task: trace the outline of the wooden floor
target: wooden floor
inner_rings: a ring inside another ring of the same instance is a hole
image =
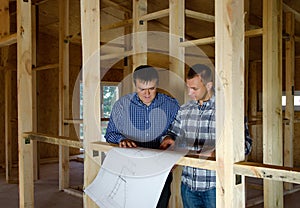
[[[40,208],[82,208],[83,204],[82,197],[75,196],[58,190],[58,163],[49,163],[41,165],[40,173],[40,180],[35,182],[35,207]],[[11,208],[15,208],[19,207],[18,184],[7,184],[5,180],[5,170],[0,167],[0,207]],[[256,208],[263,208],[263,199],[262,180],[253,178],[246,178],[247,183],[247,207]],[[70,161],[70,185],[73,189],[71,190],[81,189],[83,182],[83,163],[76,161]],[[298,208],[300,200],[300,191],[291,191],[286,193],[284,199],[284,207],[289,208]],[[300,190],[296,185],[295,190]],[[79,196],[81,193],[79,190]]]

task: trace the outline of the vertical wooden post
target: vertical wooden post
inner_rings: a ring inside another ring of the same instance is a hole
[[[132,34],[131,36],[132,30],[132,26],[127,25],[126,27],[125,25],[124,32],[125,38],[124,43],[125,47],[125,51],[130,51],[132,48],[132,38],[131,40]],[[123,78],[127,78],[126,77],[131,75],[132,69],[132,57],[125,57],[124,59],[124,63]],[[133,91],[133,87],[132,83],[124,82],[123,81],[120,95],[122,96],[129,93]],[[128,12],[125,12],[124,17],[126,19],[130,19],[132,18],[132,14]]]
[[[217,183],[217,207],[245,207],[245,195],[244,176],[234,174],[233,167],[234,163],[240,161],[244,161],[244,1],[236,0],[224,0],[222,1],[215,1],[215,22],[216,40],[215,44],[216,50],[216,138]],[[226,113],[226,119],[224,115]]]
[[[100,44],[100,0],[90,0],[88,1],[81,1],[81,23],[83,66],[83,115],[84,137],[84,149],[85,153],[84,162],[84,188],[88,186],[93,181],[97,174],[100,166],[100,157],[100,153],[96,154],[90,146],[90,142],[101,140],[100,109]],[[84,207],[92,208],[93,207],[99,207],[86,195],[84,195]]]
[[[289,34],[289,38],[285,42],[285,47],[286,51],[285,54],[286,60],[285,58],[286,80],[286,103],[285,114],[284,118],[290,122],[284,124],[284,129],[284,166],[293,167],[293,149],[294,127],[294,86],[295,54],[295,44],[294,35],[295,19],[293,14],[289,12],[285,15],[286,21],[286,33]],[[293,188],[293,184],[289,183],[284,183],[285,189],[290,190]]]
[[[134,55],[133,56],[133,70],[138,66],[143,64],[147,64],[147,21],[140,21],[140,17],[143,15],[147,14],[147,0],[134,0],[133,3],[133,41],[132,39]]]
[[[6,36],[10,34],[10,25],[9,6],[9,0],[0,0],[0,26],[1,24],[0,31],[0,38],[4,36]],[[7,65],[8,58],[9,46],[4,47],[0,48],[0,66],[4,66],[3,67]]]
[[[36,20],[37,18],[36,16],[37,12],[36,5],[32,5],[32,15],[31,19],[32,23],[32,65],[36,67],[37,61],[37,35],[36,37],[37,29],[37,24]],[[33,124],[32,131],[34,132],[38,132],[37,125],[37,98],[36,94],[37,90],[37,81],[36,70],[32,71],[32,104]],[[39,160],[40,162],[39,147],[39,143],[36,141],[32,141],[33,143],[33,154],[34,180],[38,180],[40,176],[40,167]]]
[[[169,61],[169,65],[170,71],[180,77],[184,80],[185,65],[184,63],[185,59],[184,54],[185,56],[185,48],[179,46],[180,42],[184,41],[185,37],[185,1],[183,0],[173,1],[175,0],[169,0]],[[180,192],[181,178],[182,168],[178,166],[173,172],[173,180],[171,188],[172,193],[169,204],[170,207],[179,207],[177,208],[183,207]],[[182,105],[184,102],[184,86],[180,83],[175,82],[172,78],[172,82],[168,81],[170,89],[174,89],[174,92],[179,92],[176,94],[176,98]]]
[[[249,89],[249,104],[250,102],[249,109],[249,114],[250,112],[249,120],[256,120],[257,116],[257,62],[251,62],[250,64],[249,82],[252,83],[253,83]],[[258,139],[257,138],[257,125],[253,124],[255,125],[250,125],[249,128],[250,132],[252,132],[252,135],[251,135],[254,141],[253,140],[252,147],[252,152],[254,152],[251,157],[253,161],[257,161],[258,160],[257,153],[258,152],[257,149],[258,144],[257,143]]]
[[[59,136],[69,136],[69,125],[64,125],[64,119],[69,117],[69,42],[66,42],[65,40],[69,32],[69,0],[59,0],[59,17],[60,21],[59,26]],[[59,191],[69,187],[69,147],[59,145]]]
[[[12,83],[11,81],[12,73],[10,69],[6,69],[5,72],[5,162],[6,178],[6,182],[9,183],[12,179],[12,139],[11,112],[11,106],[12,98],[11,93],[12,93],[11,89]]]
[[[264,149],[263,160],[264,164],[283,165],[282,153],[283,149],[282,132],[282,0],[264,0],[263,3],[263,145]],[[283,207],[283,183],[278,181],[264,180],[264,206],[272,208]]]
[[[29,139],[24,140],[23,135],[22,137],[23,132],[32,132],[32,59],[32,50],[31,15],[31,0],[26,1],[17,0],[17,60],[17,85],[18,93],[17,91],[18,105],[18,131],[19,153],[19,205],[21,208],[28,207],[34,207],[34,194],[33,171],[33,144]]]
[[[169,0],[169,6],[170,10],[169,15],[169,64],[170,71],[176,74],[184,80],[185,65],[184,60],[185,62],[185,48],[179,46],[180,42],[183,42],[185,37],[185,0]],[[177,100],[182,104],[184,103],[184,86],[180,83],[179,83],[173,81],[169,83],[171,89],[177,89],[173,91],[178,92],[176,96]]]
[[[6,177],[6,181],[8,184],[11,179],[12,173],[11,174],[12,168],[12,145],[11,122],[11,98],[12,100],[11,91],[11,70],[7,68],[5,68],[5,163]],[[4,36],[9,35],[10,29],[9,3],[9,0],[0,0],[0,38]],[[7,64],[9,52],[9,46],[4,47],[0,48],[0,67],[5,67]]]
[[[248,102],[249,87],[248,83],[249,77],[249,37],[245,37],[245,58],[245,74],[244,78],[245,86],[245,108],[245,114],[248,118],[249,109],[248,108],[249,103]],[[250,8],[250,0],[244,0],[245,14],[245,30],[246,32],[249,28],[249,24]]]

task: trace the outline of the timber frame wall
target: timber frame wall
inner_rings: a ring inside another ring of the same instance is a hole
[[[283,157],[281,153],[283,141],[282,134],[281,90],[282,36],[282,0],[263,0],[263,28],[245,32],[244,13],[245,1],[235,0],[215,1],[215,37],[194,41],[195,44],[207,44],[215,41],[216,45],[215,61],[216,75],[221,78],[220,83],[216,82],[217,110],[217,127],[225,125],[226,128],[218,128],[217,132],[216,161],[205,160],[199,164],[199,159],[184,157],[176,164],[212,169],[217,171],[217,207],[245,207],[245,176],[264,178],[264,207],[283,207],[283,182],[300,183],[300,170],[290,167],[283,167]],[[34,163],[35,143],[30,141],[39,140],[61,145],[60,152],[61,161],[68,163],[68,149],[62,146],[81,147],[80,142],[71,141],[63,137],[52,138],[32,133],[25,133],[35,131],[33,106],[34,98],[32,93],[34,76],[32,65],[34,59],[32,37],[32,11],[31,0],[25,1],[17,0],[17,34],[0,37],[0,44],[2,48],[17,42],[18,54],[17,70],[18,88],[19,166],[19,181],[20,207],[34,207]],[[97,151],[107,151],[111,147],[106,144],[97,143],[94,138],[101,138],[97,127],[100,126],[100,117],[95,123],[94,114],[87,109],[93,109],[100,104],[100,94],[94,94],[100,81],[100,69],[92,73],[88,69],[87,61],[92,54],[99,57],[92,67],[99,69],[101,64],[99,49],[100,45],[100,32],[93,28],[100,28],[100,4],[98,0],[81,0],[81,17],[83,62],[84,103],[84,145],[85,150],[84,171],[84,188],[91,183],[98,171],[101,158]],[[264,153],[263,164],[244,162],[244,145],[243,136],[244,102],[245,36],[250,37],[261,34],[263,38],[263,134]],[[170,34],[176,34],[184,39],[184,17],[185,13],[184,0],[170,1],[168,13],[170,22]],[[133,32],[147,31],[147,24],[140,25],[138,21],[152,14],[145,14],[147,4],[146,0],[133,1]],[[68,49],[63,47],[60,51],[60,82],[67,86],[62,88],[60,93],[61,97],[66,96],[63,89],[67,89],[68,66],[65,61],[68,57]],[[170,51],[183,58],[185,45],[178,40],[170,39]],[[286,59],[294,60],[293,43],[293,15],[289,15],[290,35],[291,33]],[[143,52],[147,43],[143,36],[137,36],[133,46],[134,52]],[[293,97],[290,91],[293,78],[294,68],[293,64],[288,66],[289,70],[287,93],[288,107]],[[183,78],[184,68],[182,63],[171,60],[170,69]],[[290,126],[286,126],[288,136],[286,142],[290,146],[293,136],[293,112],[289,111]],[[144,53],[133,57],[133,67],[147,63],[147,57]],[[68,110],[65,106],[69,101],[62,99],[60,109],[63,125],[63,118]],[[84,207],[97,207],[93,201],[84,194]],[[68,175],[66,171],[61,178],[60,189],[68,185]],[[59,2],[62,9],[61,18],[67,13],[68,0]],[[62,21],[60,25],[63,30],[60,40],[67,34],[67,22]],[[285,160],[286,166],[292,166],[290,154]],[[68,135],[68,129],[60,128],[60,135]],[[222,103],[223,92],[227,102]],[[222,114],[221,111],[226,112],[226,120]],[[151,15],[162,17],[158,13]],[[171,201],[177,205],[178,201]],[[170,207],[176,207],[172,203]]]

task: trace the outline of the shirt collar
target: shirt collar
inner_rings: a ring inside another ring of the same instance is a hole
[[[137,93],[134,93],[132,100],[132,102],[133,102],[138,105],[142,106],[146,106],[138,96]],[[155,97],[149,106],[154,106],[158,105],[160,100],[159,97],[159,93],[157,93]]]

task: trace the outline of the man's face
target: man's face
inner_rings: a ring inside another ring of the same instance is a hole
[[[157,81],[155,80],[154,80],[147,82],[143,81],[139,79],[137,79],[136,82],[136,91],[140,99],[145,105],[149,106],[155,97],[157,92],[156,85]]]
[[[203,83],[201,77],[199,76],[195,76],[195,77],[191,79],[187,79],[187,81],[188,95],[189,95],[191,99],[198,101],[205,101],[209,99],[209,95],[207,86]]]

